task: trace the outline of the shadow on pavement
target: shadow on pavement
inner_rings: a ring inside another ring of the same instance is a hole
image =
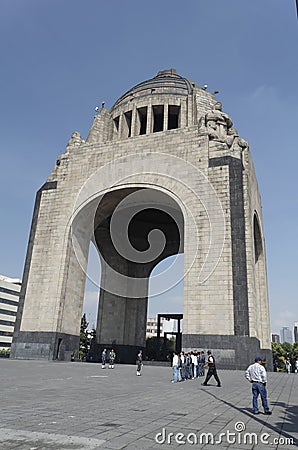
[[[277,422],[274,426],[266,421],[261,419],[260,415],[256,416],[246,408],[239,408],[231,403],[227,401],[222,399],[210,392],[204,389],[203,393],[204,392],[220,402],[225,404],[230,407],[253,419],[260,424],[261,424],[284,438],[290,439],[294,442],[297,441],[295,437],[286,432],[293,432],[297,431],[297,415],[298,407],[294,406],[289,406],[284,403],[276,402],[271,402],[271,406],[272,405],[280,406],[285,408],[285,422]],[[268,415],[264,417],[269,417]]]

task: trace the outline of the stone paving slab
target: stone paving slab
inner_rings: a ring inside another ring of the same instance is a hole
[[[119,365],[113,370],[102,370],[100,364],[9,360],[0,358],[1,388],[0,431],[0,450],[45,450],[50,449],[61,450],[130,449],[195,448],[207,450],[216,448],[237,450],[248,449],[291,449],[298,445],[298,393],[297,388],[298,374],[269,373],[267,390],[270,406],[273,412],[272,417],[261,414],[254,416],[251,411],[251,387],[244,378],[244,373],[240,371],[218,371],[223,387],[217,389],[215,381],[212,386],[202,387],[202,378],[179,383],[171,383],[171,368],[144,365],[141,377],[136,377],[135,366]]]

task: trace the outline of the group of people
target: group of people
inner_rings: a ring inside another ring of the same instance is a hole
[[[111,349],[108,355],[106,347],[104,348],[101,355],[102,366],[102,370],[106,368],[107,361],[108,363],[108,368],[110,369],[114,369],[116,356],[114,349]],[[136,364],[137,368],[137,376],[141,376],[141,370],[143,365],[142,360],[142,350],[139,350],[139,352],[137,356]]]
[[[181,352],[182,353],[173,352],[172,366],[173,372],[173,383],[189,380],[205,376],[205,369],[208,369],[205,379],[202,385],[207,386],[210,379],[213,375],[217,383],[217,387],[221,387],[221,382],[218,376],[216,368],[215,359],[210,350],[208,350],[206,357],[204,351],[192,351],[187,353]],[[272,413],[269,409],[267,398],[266,384],[267,382],[267,374],[263,365],[263,361],[261,357],[256,357],[255,362],[248,367],[245,373],[245,377],[252,385],[252,405],[254,414],[259,414],[258,399],[260,395],[263,408],[266,415],[271,415]],[[107,361],[109,369],[113,369],[116,357],[116,352],[112,349],[107,354],[107,349],[103,349],[102,354],[102,368],[105,369]],[[136,360],[136,375],[140,377],[143,364],[142,350],[139,350]],[[295,365],[296,374],[298,370],[298,358]]]
[[[204,351],[198,351],[194,350],[185,354],[183,351],[181,353],[173,352],[173,358],[172,363],[173,375],[172,382],[174,383],[188,380],[192,380],[201,377],[205,376],[205,369],[209,369],[208,370],[206,377],[202,385],[207,386],[209,380],[213,375],[217,383],[217,387],[221,387],[221,383],[217,373],[215,359],[210,350],[208,350],[206,358]]]
[[[102,352],[102,369],[104,369],[106,368],[106,364],[108,361],[108,368],[110,369],[114,369],[114,367],[116,356],[114,349],[111,349],[108,355],[106,347],[104,348]]]
[[[221,382],[218,376],[216,368],[215,359],[210,350],[208,350],[206,358],[203,351],[199,352],[195,351],[184,354],[184,352],[178,353],[174,352],[172,364],[173,372],[173,383],[190,379],[194,379],[204,375],[204,370],[208,369],[205,379],[202,385],[207,386],[210,379],[213,375],[217,383],[217,387],[221,387]],[[254,363],[249,366],[245,373],[245,377],[252,385],[252,398],[253,414],[259,414],[258,399],[259,395],[261,397],[262,405],[264,410],[264,414],[271,415],[272,413],[269,409],[267,398],[266,384],[267,382],[267,374],[263,364],[262,366],[263,361],[261,357],[257,356]]]

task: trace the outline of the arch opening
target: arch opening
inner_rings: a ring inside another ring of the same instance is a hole
[[[262,254],[263,254],[263,249],[262,240],[259,222],[258,221],[257,215],[255,213],[254,218],[253,224],[254,236],[254,247],[255,263],[257,263],[257,262]]]
[[[266,342],[267,336],[267,330],[266,325],[269,321],[269,317],[267,303],[267,288],[266,265],[264,253],[264,248],[260,224],[258,216],[256,212],[255,212],[253,220],[254,248],[254,258],[255,266],[254,264],[255,278],[255,303],[256,321],[258,333],[258,337],[261,342]]]
[[[100,257],[101,263],[101,278],[98,282],[98,310],[96,328],[96,343],[92,350],[92,360],[98,360],[103,348],[111,349],[113,347],[117,354],[120,362],[134,362],[137,352],[141,347],[145,352],[146,336],[146,329],[149,289],[149,280],[152,279],[154,287],[152,295],[157,296],[170,289],[178,282],[175,276],[169,276],[175,256],[184,252],[184,218],[180,207],[172,197],[156,189],[135,187],[119,189],[106,193],[99,202],[94,217],[92,242]],[[171,255],[172,265],[166,264],[162,273],[153,271],[156,266]]]

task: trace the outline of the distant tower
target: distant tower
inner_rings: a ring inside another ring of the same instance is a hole
[[[298,342],[298,322],[295,322],[294,325],[294,342]]]
[[[271,352],[266,267],[261,201],[248,143],[239,136],[231,120],[213,94],[171,69],[161,71],[153,78],[137,85],[120,97],[111,109],[101,108],[95,118],[86,141],[75,131],[63,154],[58,157],[56,166],[37,194],[24,272],[21,300],[12,350],[13,358],[68,359],[78,345],[89,245],[92,240],[99,251],[102,265],[97,332],[97,346],[113,346],[122,362],[134,362],[140,348],[145,348],[146,321],[149,278],[154,266],[169,256],[184,252],[183,350],[212,348],[220,367],[244,368],[259,354],[271,362]]]
[[[275,343],[280,343],[280,336],[277,334],[272,334],[272,342]]]
[[[291,344],[293,343],[293,339],[292,332],[289,327],[283,327],[281,330],[280,335],[281,339],[281,343],[287,342]]]

